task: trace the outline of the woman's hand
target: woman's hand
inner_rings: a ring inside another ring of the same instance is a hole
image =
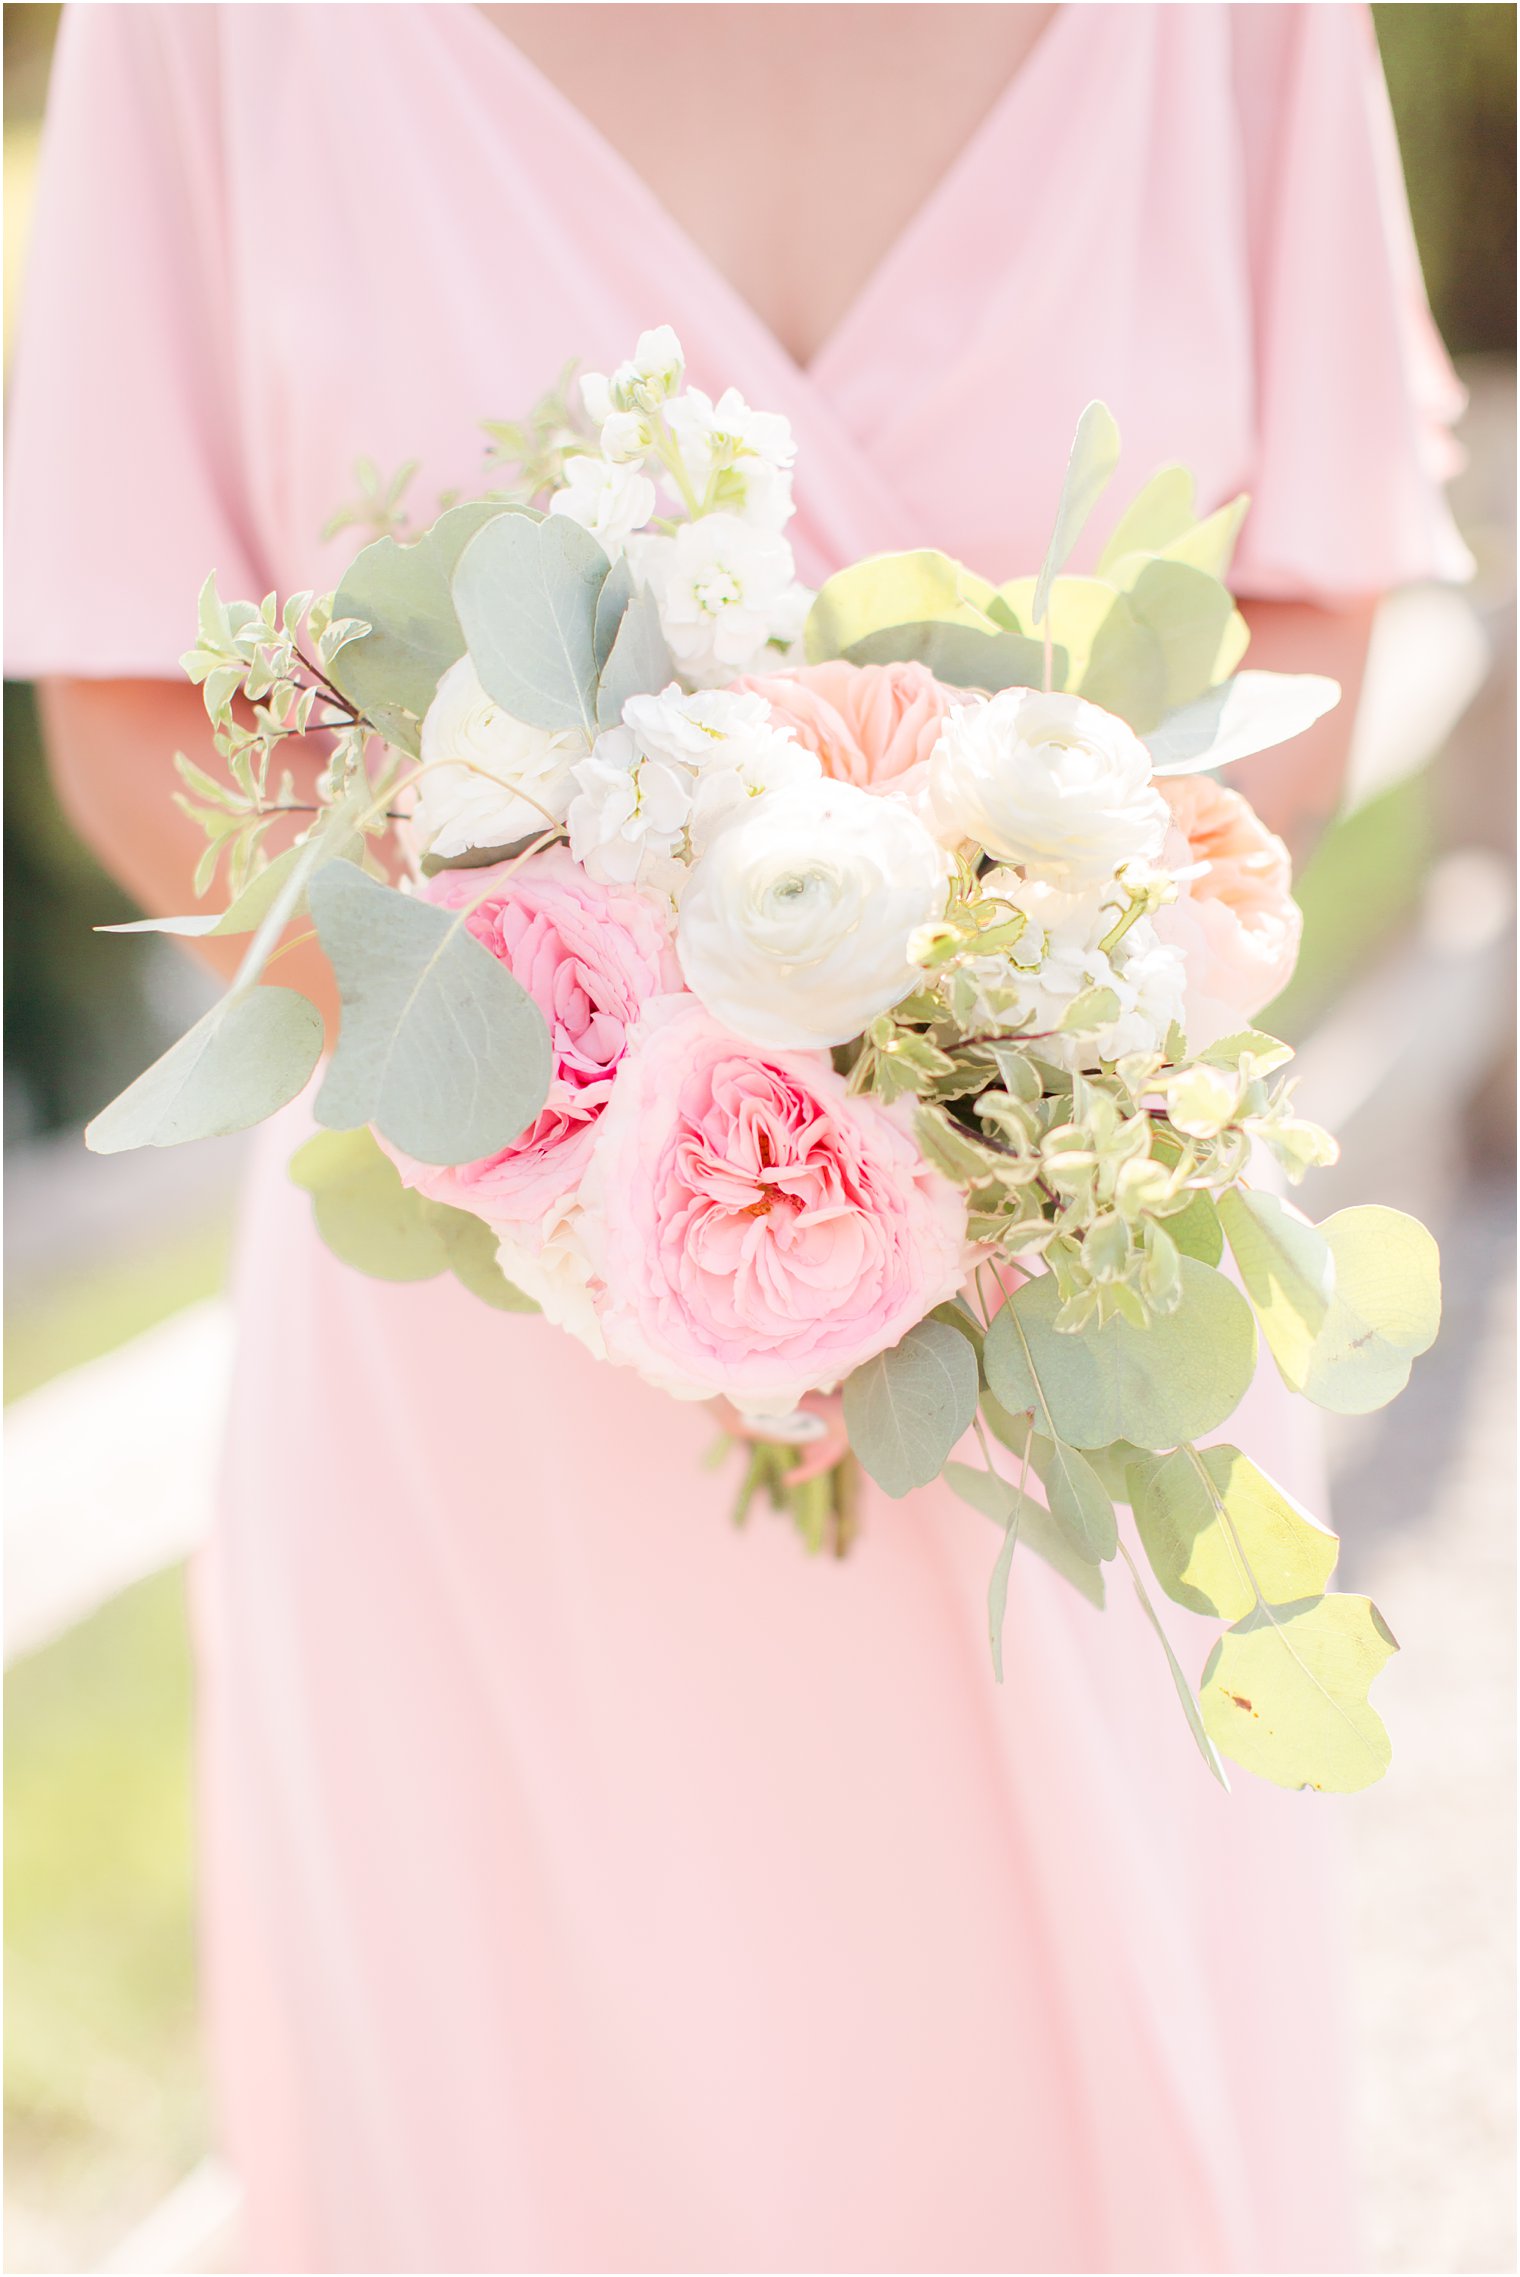
[[[804,1442],[798,1450],[799,1462],[786,1476],[787,1487],[799,1486],[826,1475],[849,1451],[841,1394],[807,1393],[799,1403],[802,1412],[818,1417],[825,1427],[822,1435]],[[719,1398],[710,1403],[722,1426],[732,1436],[753,1443],[791,1443],[784,1440],[775,1441],[762,1423],[744,1416],[727,1399]]]

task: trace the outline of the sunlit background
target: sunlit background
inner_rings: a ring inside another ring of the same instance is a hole
[[[1393,1616],[1405,1650],[1379,1691],[1397,1746],[1392,1778],[1337,1805],[1351,1849],[1350,1970],[1359,2049],[1358,2130],[1377,2270],[1482,2271],[1513,2269],[1513,1103],[1515,12],[1509,5],[1411,5],[1375,9],[1434,310],[1471,394],[1455,508],[1480,567],[1464,594],[1421,588],[1389,602],[1378,630],[1347,810],[1300,884],[1307,920],[1303,967],[1270,1025],[1302,1045],[1308,1109],[1339,1129],[1345,1160],[1306,1197],[1313,1215],[1368,1197],[1417,1210],[1444,1237],[1448,1312],[1442,1340],[1393,1411],[1336,1428],[1332,1448],[1348,1586],[1371,1589]],[[197,2035],[192,1876],[191,1691],[182,1559],[205,1519],[228,1332],[221,1300],[237,1171],[236,1142],[96,1160],[82,1150],[80,1125],[194,1016],[204,983],[166,942],[98,936],[91,927],[135,912],[70,833],[49,790],[29,688],[5,685],[8,1544],[6,1628],[6,2267],[29,2271],[224,2267],[233,2186],[213,2157]],[[56,8],[5,7],[5,361],[13,343]],[[1426,1104],[1417,1135],[1386,1110],[1416,1084]]]

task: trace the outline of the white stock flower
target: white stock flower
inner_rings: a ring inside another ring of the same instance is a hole
[[[655,485],[637,464],[614,464],[588,453],[578,453],[566,462],[563,486],[551,496],[549,512],[567,515],[596,537],[611,560],[619,558],[630,536],[646,524],[655,511],[656,499]]]
[[[916,928],[944,913],[948,868],[941,849],[905,805],[824,778],[757,799],[752,810],[722,828],[692,869],[681,904],[676,946],[687,984],[714,1016],[741,1038],[775,1048],[822,1049],[847,1041],[911,989],[920,976],[908,960],[907,945]]]
[[[788,420],[783,415],[753,410],[732,386],[715,403],[700,390],[690,389],[666,406],[665,418],[692,487],[700,499],[705,497],[716,472],[721,486],[715,503],[759,527],[778,531],[792,515],[791,470],[796,458],[796,446]],[[680,495],[667,477],[673,495]]]
[[[634,565],[656,599],[666,641],[684,676],[701,685],[716,686],[766,661],[770,643],[788,646],[799,637],[812,596],[796,582],[791,548],[783,537],[754,527],[733,514],[720,511],[681,526],[672,536],[646,537],[639,544]]]
[[[1074,695],[1008,688],[982,704],[951,713],[930,760],[929,796],[938,831],[947,844],[970,838],[996,857],[1073,890],[1101,885],[1130,859],[1151,859],[1161,853],[1170,813],[1153,785],[1150,755],[1127,723]]]
[[[589,415],[599,426],[615,411],[627,411],[649,406],[675,393],[684,374],[684,355],[678,338],[670,326],[664,325],[640,333],[634,355],[608,376],[588,371],[580,381],[582,400]]]
[[[588,757],[574,769],[575,794],[569,802],[567,818],[572,856],[600,883],[641,884],[653,890],[673,891],[680,874],[679,850],[683,846],[691,805],[691,783],[687,769],[642,753],[631,730],[621,725],[599,734]]]
[[[818,756],[798,743],[792,731],[776,727],[767,699],[756,694],[711,689],[684,696],[674,685],[658,696],[632,698],[624,708],[624,722],[632,729],[641,748],[651,756],[687,767],[693,775],[689,830],[692,858],[702,854],[719,828],[763,794],[822,777]]]
[[[820,777],[817,757],[775,726],[767,702],[758,695],[711,689],[687,695],[674,683],[658,695],[629,698],[620,727],[603,734],[576,773],[577,791],[569,812],[572,852],[599,879],[639,883],[674,892],[681,883],[681,865],[694,848],[700,852],[723,822],[748,801],[776,788]]]
[[[576,731],[551,731],[522,722],[495,703],[482,686],[468,656],[445,671],[421,727],[420,756],[430,770],[422,775],[411,822],[424,851],[449,858],[476,848],[509,845],[564,819],[573,788],[572,770],[587,750],[586,739]]]

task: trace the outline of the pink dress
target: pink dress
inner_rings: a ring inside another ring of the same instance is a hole
[[[1016,1570],[1003,1689],[989,1674],[984,1609],[993,1530],[945,1492],[869,1504],[848,1563],[809,1562],[779,1523],[729,1530],[731,1480],[701,1467],[714,1427],[535,1320],[491,1314],[452,1284],[381,1287],[333,1262],[283,1171],[305,1109],[259,1142],[237,1270],[242,1350],[219,1527],[200,1568],[209,1985],[227,2142],[247,2188],[247,2267],[264,2271],[1341,2270],[1356,2266],[1336,2020],[1340,1969],[1325,1849],[1343,1805],[1204,1775],[1152,1636],[1122,1583],[1099,1616],[1031,1557]],[[1437,483],[1453,385],[1425,311],[1368,16],[1361,7],[1081,5],[1065,8],[813,363],[802,371],[588,123],[470,6],[95,7],[67,14],[57,66],[11,435],[10,669],[26,674],[173,675],[208,567],[232,595],[332,582],[353,539],[317,542],[356,457],[424,459],[418,498],[478,479],[478,419],[525,408],[573,354],[605,370],[651,322],[677,327],[695,382],[789,414],[801,445],[796,538],[804,576],[880,548],[934,542],[1001,576],[1039,559],[1077,410],[1100,392],[1117,411],[1131,488],[1161,460],[1189,460],[1208,500],[1255,492],[1239,573],[1248,594],[1344,598],[1463,566]],[[1280,1477],[1314,1497],[1312,1435],[1266,1375],[1236,1429]],[[1209,1633],[1178,1614],[1179,1650],[1196,1675]]]

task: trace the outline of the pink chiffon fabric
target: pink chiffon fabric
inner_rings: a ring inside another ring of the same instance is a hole
[[[1206,1776],[1154,1639],[1120,1574],[1100,1616],[1031,1557],[1015,1570],[1001,1690],[988,1670],[984,1597],[996,1536],[947,1492],[866,1501],[863,1541],[847,1563],[809,1562],[778,1522],[726,1523],[734,1476],[702,1467],[714,1426],[535,1321],[490,1313],[452,1283],[387,1287],[346,1272],[321,1247],[283,1165],[310,1118],[299,1102],[257,1141],[236,1272],[241,1345],[220,1513],[195,1590],[202,1664],[207,1977],[227,2145],[247,2189],[245,2264],[255,2270],[1344,2270],[1358,2266],[1344,2125],[1332,1824],[1349,1806]],[[1039,559],[1076,413],[1099,392],[1117,411],[1130,485],[1168,458],[1194,465],[1205,501],[1254,492],[1238,580],[1245,593],[1343,599],[1466,567],[1438,487],[1458,394],[1426,313],[1368,14],[1349,6],[1068,6],[808,369],[801,370],[612,149],[470,6],[93,7],[65,13],[45,153],[10,439],[9,669],[23,674],[173,675],[207,568],[230,596],[332,582],[355,539],[318,539],[358,456],[423,459],[417,502],[479,482],[479,418],[521,411],[573,355],[606,369],[651,322],[676,326],[695,382],[788,413],[800,443],[798,558],[809,578],[873,549],[936,542],[1001,576]],[[1312,1432],[1267,1372],[1231,1432],[1320,1509]],[[1210,1633],[1180,1613],[1169,1624],[1195,1677]]]

